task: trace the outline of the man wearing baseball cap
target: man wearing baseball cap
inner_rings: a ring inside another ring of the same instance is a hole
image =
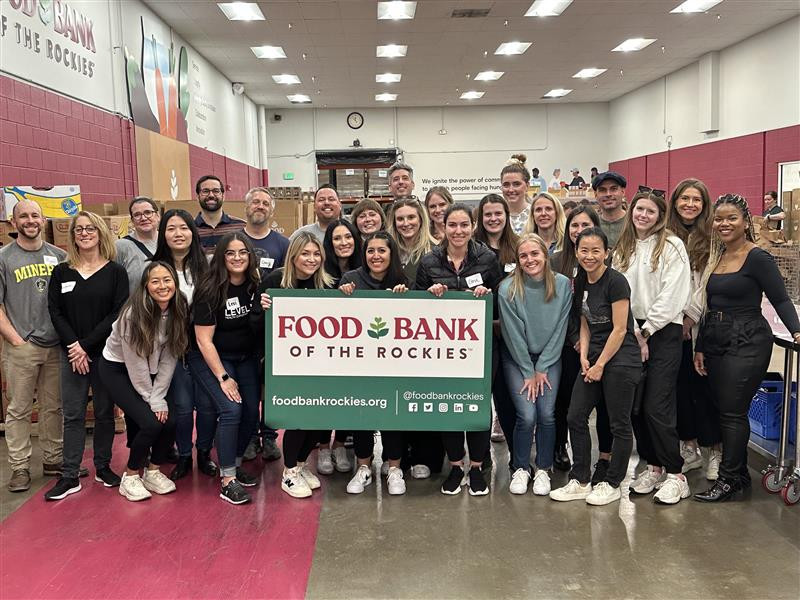
[[[623,206],[627,183],[625,177],[614,171],[606,171],[595,177],[592,182],[592,187],[595,193],[595,197],[601,209],[600,218],[601,228],[607,235],[610,249],[614,248],[620,236],[623,227],[626,212]]]

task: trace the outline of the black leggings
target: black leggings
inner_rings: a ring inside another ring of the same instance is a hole
[[[684,340],[682,348],[681,364],[676,387],[677,403],[677,428],[679,437],[682,441],[697,440],[700,447],[711,447],[721,442],[721,436],[719,421],[719,415],[713,403],[707,377],[702,377],[696,372],[693,362],[693,345],[691,340]]]
[[[405,446],[404,432],[400,431],[381,431],[381,437],[383,449],[383,456],[390,460],[401,460]],[[355,456],[359,459],[368,459],[372,457],[374,446],[374,431],[353,431],[354,450]]]
[[[504,343],[502,339],[497,336],[497,347],[493,347],[492,364],[493,369],[492,392],[493,399],[498,421],[505,437],[509,453],[509,462],[513,454],[513,433],[516,422],[516,410],[507,383],[504,370],[499,364],[501,355],[503,351]]]
[[[113,390],[114,403],[122,409],[127,419],[136,425],[136,430],[129,439],[130,450],[127,468],[131,470],[139,470],[146,466],[149,453],[151,463],[157,465],[164,464],[174,442],[175,426],[175,407],[170,408],[166,422],[162,424],[157,418],[150,406],[133,387],[124,364],[109,361],[102,357],[98,365],[101,379],[108,390]]]
[[[283,446],[283,459],[285,467],[289,469],[296,467],[298,462],[305,462],[311,452],[316,446],[321,437],[323,432],[319,430],[308,430],[288,429],[284,431],[282,446]]]
[[[318,440],[319,443],[325,446],[331,443],[331,438],[332,430],[325,430],[320,432],[320,436]],[[335,441],[344,444],[345,441],[348,435],[351,435],[352,432],[344,430],[336,430],[334,437]]]
[[[580,371],[580,358],[578,352],[567,342],[562,350],[561,359],[562,370],[556,399],[555,412],[556,439],[555,444],[556,449],[564,447],[567,443],[568,439],[568,435],[567,416],[574,383]]]
[[[452,462],[457,462],[462,461],[465,455],[464,444],[465,435],[469,452],[470,462],[483,463],[489,449],[490,437],[490,430],[481,431],[455,432],[444,432],[441,434],[448,459]]]

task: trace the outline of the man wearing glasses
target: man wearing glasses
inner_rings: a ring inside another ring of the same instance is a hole
[[[226,234],[242,230],[245,226],[245,221],[227,214],[222,209],[224,198],[224,185],[220,179],[213,175],[205,175],[196,182],[196,192],[201,210],[194,221],[200,233],[200,243],[207,254],[212,254],[219,240]]]
[[[140,279],[146,263],[153,257],[156,249],[160,213],[157,204],[148,197],[141,196],[133,199],[129,205],[129,212],[134,230],[116,242],[117,257],[115,261],[126,269],[128,275],[130,294],[134,291]]]
[[[627,182],[624,176],[614,171],[607,171],[594,178],[592,182],[596,200],[600,207],[600,224],[608,239],[610,249],[614,248],[620,236],[624,223],[626,212],[623,204],[625,197]]]

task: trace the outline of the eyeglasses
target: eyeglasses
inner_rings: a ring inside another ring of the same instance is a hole
[[[245,249],[241,250],[227,250],[224,254],[225,258],[230,259],[239,257],[243,258],[247,258],[250,253],[248,250]]]
[[[157,212],[153,210],[145,210],[143,211],[134,213],[131,215],[134,220],[151,219]]]
[[[98,228],[92,225],[86,226],[76,226],[73,231],[77,236],[84,233],[89,234],[93,234],[97,232]]]
[[[211,189],[201,189],[200,191],[200,195],[204,196],[211,195],[222,195],[224,191],[223,189],[219,188],[215,188]]]
[[[658,197],[665,198],[666,191],[649,187],[644,185],[638,185],[638,193],[647,193]]]

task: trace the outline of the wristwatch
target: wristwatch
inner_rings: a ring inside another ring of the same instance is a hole
[[[644,339],[648,339],[649,338],[651,334],[649,330],[645,329],[641,329],[640,331],[642,336]]]
[[[220,383],[224,382],[230,379],[230,377],[225,371],[219,378]]]

